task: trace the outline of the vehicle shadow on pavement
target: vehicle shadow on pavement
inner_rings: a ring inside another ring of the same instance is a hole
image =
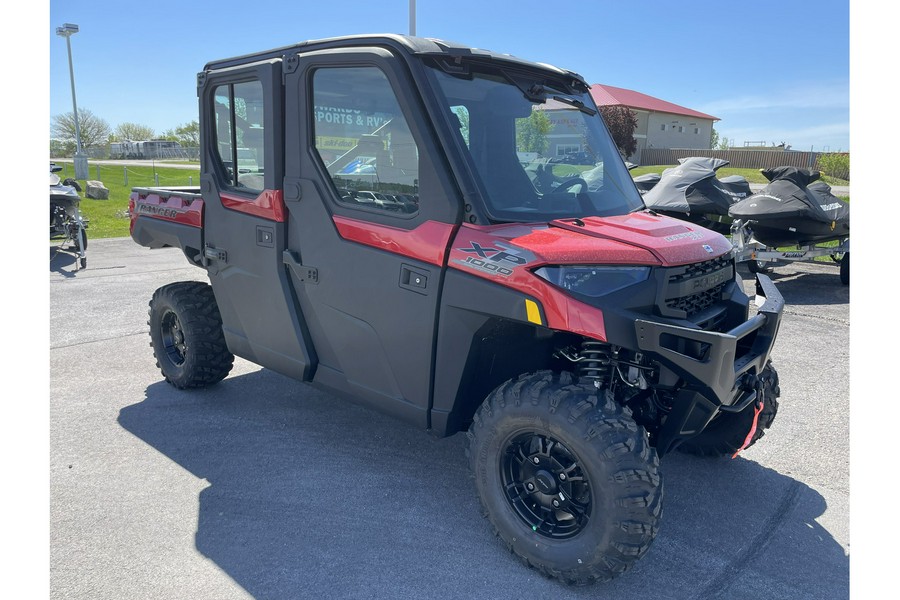
[[[75,277],[77,268],[77,256],[70,251],[67,247],[50,245],[50,271],[58,273],[66,277]]]
[[[464,435],[437,439],[420,430],[263,369],[229,378],[207,390],[179,391],[162,382],[148,386],[145,400],[120,410],[118,422],[127,431],[210,485],[199,493],[196,549],[256,598],[406,598],[410,597],[487,598],[601,597],[692,598],[846,598],[849,591],[849,559],[841,545],[815,521],[827,508],[821,495],[801,482],[747,459],[709,460],[674,454],[664,458],[665,504],[662,526],[654,545],[630,572],[609,583],[573,589],[543,577],[519,563],[491,533],[477,500],[464,455]],[[165,490],[153,490],[165,502]]]

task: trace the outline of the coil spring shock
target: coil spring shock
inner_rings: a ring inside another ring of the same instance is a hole
[[[577,362],[577,371],[579,378],[598,382],[601,386],[611,380],[614,359],[617,352],[611,345],[603,342],[589,340],[582,343]]]

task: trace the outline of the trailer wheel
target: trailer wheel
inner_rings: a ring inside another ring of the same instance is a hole
[[[752,427],[756,407],[751,405],[739,414],[721,413],[710,422],[704,431],[679,445],[678,450],[689,454],[712,457],[731,456],[744,445],[746,438]],[[770,362],[760,375],[763,383],[763,407],[758,416],[756,429],[747,447],[754,445],[772,424],[778,411],[780,391],[778,374]]]
[[[755,274],[760,273],[767,273],[771,271],[771,267],[766,262],[762,261],[755,260],[751,260],[746,263],[748,268],[750,272]]]
[[[850,253],[846,252],[841,259],[839,267],[839,272],[840,280],[843,285],[849,285],[850,281]]]
[[[223,379],[230,372],[235,356],[227,349],[222,328],[221,317],[210,285],[200,282],[180,282],[167,285],[156,290],[149,304],[149,321],[151,346],[159,368],[167,382],[180,389],[209,386]]]
[[[507,381],[490,394],[479,409],[468,432],[467,456],[474,475],[477,494],[495,533],[513,554],[544,575],[577,585],[608,580],[623,573],[647,552],[657,532],[662,512],[663,489],[657,453],[649,444],[646,431],[633,420],[629,409],[621,407],[590,385],[578,385],[570,373],[555,374],[546,370]]]

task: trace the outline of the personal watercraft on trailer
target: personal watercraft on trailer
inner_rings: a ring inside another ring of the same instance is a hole
[[[647,208],[659,213],[695,223],[718,232],[727,234],[730,230],[732,220],[729,216],[729,208],[736,202],[748,197],[752,194],[749,184],[745,178],[736,175],[718,180],[715,172],[720,168],[729,164],[728,160],[706,157],[690,157],[679,159],[679,166],[664,170],[658,182],[650,190],[643,194],[643,200]]]
[[[733,219],[739,219],[751,229],[756,240],[768,246],[800,245],[842,239],[849,236],[849,204],[832,194],[830,186],[818,180],[820,172],[789,166],[783,166],[762,170],[763,175],[771,182],[761,192],[754,194],[730,207],[729,214]]]
[[[76,254],[80,268],[85,268],[87,261],[86,257],[87,239],[86,229],[87,225],[87,220],[83,218],[80,212],[80,198],[77,188],[77,182],[73,180],[62,182],[56,173],[63,168],[51,163],[50,168],[50,240],[61,239],[59,248],[65,246],[68,242],[72,242],[72,249]]]
[[[807,260],[822,256],[829,256],[840,265],[841,283],[849,284],[849,204],[832,194],[830,186],[818,180],[820,172],[790,166],[782,166],[761,171],[770,183],[761,191],[733,205],[728,212],[733,219],[732,237],[738,262],[747,262],[751,272],[763,271],[769,262]]]

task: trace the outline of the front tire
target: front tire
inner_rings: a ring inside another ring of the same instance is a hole
[[[685,453],[701,456],[713,457],[732,456],[743,446],[752,427],[755,414],[755,406],[751,405],[738,414],[721,413],[711,421],[701,433],[683,442],[677,449]],[[769,362],[763,370],[760,376],[762,383],[763,407],[758,416],[756,428],[747,446],[750,447],[758,441],[772,424],[778,411],[780,391],[778,373]]]
[[[467,452],[480,501],[496,534],[525,564],[552,578],[579,585],[608,580],[623,573],[647,552],[657,532],[662,511],[663,490],[657,453],[649,444],[646,431],[635,423],[629,410],[608,399],[591,384],[579,385],[570,373],[555,374],[545,371],[509,380],[490,394],[478,411],[468,433]]]
[[[230,372],[235,357],[227,348],[224,337],[221,318],[211,286],[201,282],[180,282],[160,287],[154,294],[150,303],[148,324],[150,328],[151,345],[159,368],[167,382],[180,389],[206,387],[223,379]]]

